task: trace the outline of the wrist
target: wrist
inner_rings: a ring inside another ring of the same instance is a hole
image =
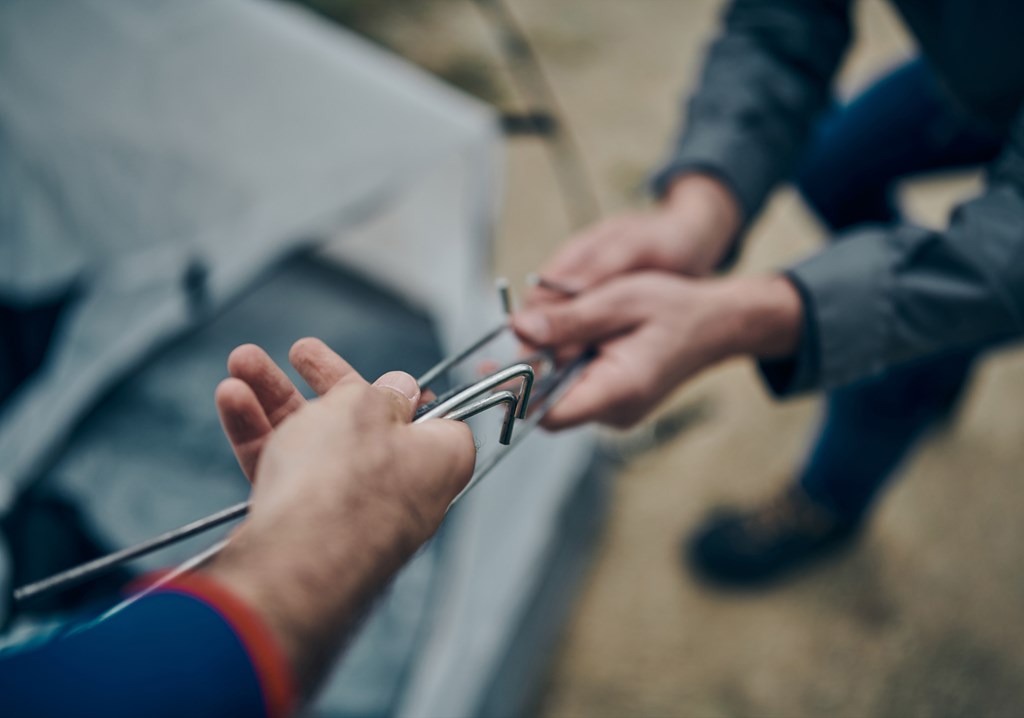
[[[714,270],[727,255],[740,229],[742,222],[740,207],[733,194],[724,183],[710,175],[699,173],[689,173],[680,176],[674,180],[663,197],[660,208],[663,215],[678,226],[680,236],[692,237],[691,255],[687,263],[693,274],[706,274]]]
[[[415,548],[405,537],[386,530],[393,522],[374,511],[353,509],[340,516],[333,510],[323,521],[313,514],[303,521],[277,521],[270,517],[254,516],[237,530],[224,550],[205,571],[258,612],[274,635],[293,669],[302,695],[309,695],[328,671],[344,637],[353,629],[370,603]],[[371,513],[380,519],[375,527],[366,525]]]
[[[726,308],[724,321],[730,326],[728,353],[751,355],[760,359],[778,359],[794,355],[797,351],[803,329],[803,308],[800,294],[790,280],[782,275],[746,276],[723,280],[721,287],[727,298],[723,303]]]

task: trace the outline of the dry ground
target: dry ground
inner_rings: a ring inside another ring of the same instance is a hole
[[[743,595],[705,588],[680,569],[676,544],[714,503],[755,500],[778,487],[799,463],[818,410],[813,397],[780,405],[769,400],[748,363],[735,362],[708,373],[684,388],[669,404],[707,401],[711,418],[661,448],[636,458],[617,480],[615,501],[595,564],[553,667],[541,712],[544,716],[900,716],[1009,715],[1024,702],[1024,549],[1022,461],[1024,457],[1024,355],[1006,351],[984,364],[957,424],[933,440],[914,460],[885,498],[860,546],[837,560],[769,592]],[[606,213],[640,203],[639,186],[666,146],[676,120],[676,100],[697,74],[699,53],[714,28],[720,3],[709,0],[511,0],[511,4],[537,46],[584,154]],[[506,207],[496,262],[501,272],[517,278],[539,265],[569,231],[549,164],[537,140],[515,140],[509,149]],[[425,61],[466,63],[466,57],[496,58],[489,37],[468,2],[434,1],[425,17],[392,24],[393,37],[419,48]],[[823,235],[791,192],[782,190],[752,232],[741,272],[779,266],[816,248]],[[842,91],[849,93],[912,51],[898,20],[880,0],[862,0],[858,12],[858,41],[841,78]],[[942,224],[953,201],[977,190],[977,177],[953,177],[918,183],[905,191],[910,212],[921,221]],[[459,38],[458,49],[424,39],[432,24]],[[517,100],[506,77],[499,77],[497,90],[512,105]]]

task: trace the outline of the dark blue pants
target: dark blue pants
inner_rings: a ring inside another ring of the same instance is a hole
[[[895,184],[902,179],[937,171],[978,166],[995,158],[1003,139],[971,124],[948,103],[925,61],[915,59],[889,73],[847,105],[838,107],[821,122],[815,139],[797,174],[797,186],[816,215],[842,241],[842,230],[864,223],[895,223],[901,219],[894,201]],[[830,392],[818,436],[799,481],[808,494],[852,521],[860,518],[882,486],[928,428],[949,415],[965,385],[976,355],[974,351],[959,351],[889,370],[885,374]]]

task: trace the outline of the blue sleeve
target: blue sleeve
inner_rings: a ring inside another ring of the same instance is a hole
[[[255,658],[236,621],[229,620],[222,607],[187,592],[159,591],[143,598],[107,619],[70,629],[43,644],[0,653],[0,715],[11,717],[101,716],[107,718],[255,717],[276,714]]]

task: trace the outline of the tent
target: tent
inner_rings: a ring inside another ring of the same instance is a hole
[[[57,326],[44,366],[0,411],[0,514],[9,513],[27,492],[61,499],[100,548],[117,548],[221,508],[244,496],[247,488],[220,435],[211,398],[229,348],[245,340],[260,343],[281,363],[292,340],[310,334],[322,337],[368,376],[395,367],[417,372],[493,325],[499,315],[489,273],[491,232],[500,188],[500,135],[492,111],[379,49],[292,6],[264,0],[51,0],[6,0],[0,14],[0,298],[25,305],[71,291],[74,298]],[[593,437],[585,431],[556,436],[534,435],[450,516],[439,537],[415,558],[375,608],[311,712],[327,716],[516,714],[535,695],[540,671],[569,601],[603,502],[603,483],[592,475]],[[184,558],[202,542],[184,545],[139,564],[141,571]],[[10,590],[13,556],[0,544],[0,581]]]

